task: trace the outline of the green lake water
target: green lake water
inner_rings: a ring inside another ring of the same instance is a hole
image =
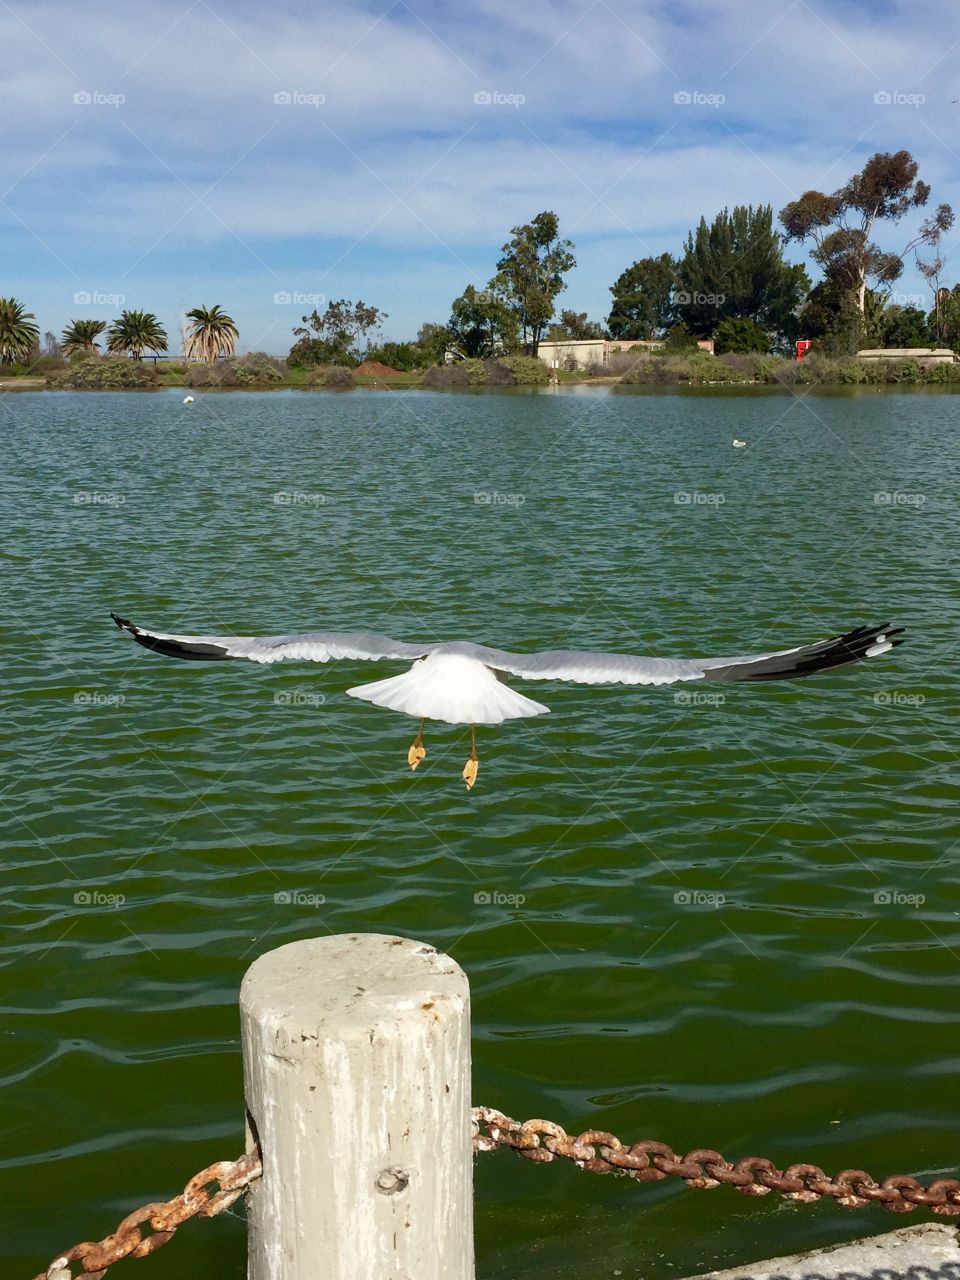
[[[331,393],[218,394],[183,407],[181,394],[25,394],[2,397],[0,826],[3,832],[3,1151],[0,1160],[0,1249],[6,1275],[33,1276],[61,1247],[105,1234],[133,1206],[172,1194],[198,1167],[241,1152],[243,1111],[236,994],[244,970],[259,953],[297,938],[356,929],[407,934],[451,952],[472,980],[475,1100],[516,1115],[742,1155],[928,1176],[960,1169],[958,989],[960,985],[958,713],[960,398],[921,394],[625,394],[599,390],[531,394]],[[807,681],[722,687],[723,702],[697,700],[700,690],[519,685],[552,714],[480,732],[480,781],[469,795],[460,781],[469,731],[428,725],[428,759],[415,775],[405,767],[414,722],[344,696],[349,686],[403,669],[396,664],[181,664],[145,652],[112,626],[111,608],[157,630],[250,633],[369,627],[409,640],[469,637],[507,648],[589,647],[682,656],[760,651],[815,640],[861,621],[906,624],[908,644],[876,662]],[[501,1151],[477,1160],[477,1247],[480,1278],[676,1277],[933,1219],[883,1213],[587,1175],[568,1165],[536,1166]],[[186,1225],[166,1250],[128,1267],[144,1280],[207,1280],[245,1272],[241,1207],[220,1219]]]

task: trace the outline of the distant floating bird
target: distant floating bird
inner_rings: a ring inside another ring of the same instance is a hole
[[[268,664],[288,659],[316,661],[414,659],[410,670],[402,674],[346,690],[349,695],[419,719],[420,723],[406,760],[414,771],[426,756],[422,738],[426,719],[471,726],[471,753],[461,775],[470,791],[480,769],[476,746],[476,724],[497,725],[507,720],[546,714],[550,709],[510,688],[505,681],[510,674],[521,679],[570,681],[582,684],[660,685],[693,680],[752,681],[803,677],[878,656],[902,643],[902,628],[862,626],[832,638],[796,648],[748,656],[700,659],[671,659],[612,653],[555,650],[522,655],[466,641],[420,644],[401,642],[376,633],[323,631],[259,637],[193,636],[150,632],[112,613],[113,620],[142,646],[168,656],[194,660],[243,659]]]
[[[734,438],[732,442],[733,447],[738,448],[742,448],[747,447],[747,442],[736,438]]]
[[[184,404],[190,404],[194,403],[194,398],[191,394],[182,399]]]

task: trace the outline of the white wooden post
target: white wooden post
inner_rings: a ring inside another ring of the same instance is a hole
[[[455,961],[424,943],[386,935],[358,934],[297,941],[262,955],[247,971],[240,990],[246,1101],[251,1127],[261,1145],[264,1175],[248,1192],[249,1280],[474,1280],[469,985]]]

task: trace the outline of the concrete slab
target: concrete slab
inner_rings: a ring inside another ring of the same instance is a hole
[[[923,1224],[835,1247],[752,1264],[744,1267],[704,1273],[689,1280],[960,1280],[960,1234],[956,1227],[938,1224]]]

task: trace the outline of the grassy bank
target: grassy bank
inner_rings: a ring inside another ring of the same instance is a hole
[[[628,353],[616,357],[596,370],[619,375],[620,385],[764,385],[790,387],[807,386],[895,385],[960,386],[960,364],[939,364],[924,366],[916,360],[866,361],[855,357],[835,358],[814,354],[801,361],[764,355],[732,354],[717,356],[697,351],[691,354],[632,356]]]
[[[208,364],[171,361],[134,360],[114,356],[65,359],[47,356],[27,366],[10,366],[9,374],[2,380],[12,387],[20,385],[57,390],[158,390],[166,388],[213,390],[302,388],[347,389],[354,387],[401,389],[424,386],[438,389],[464,387],[502,387],[545,384],[550,375],[540,360],[525,356],[508,356],[493,360],[465,360],[454,365],[387,374],[368,373],[340,365],[309,367],[288,366],[284,360],[261,353],[253,353]]]
[[[361,373],[345,366],[289,367],[285,361],[258,352],[210,364],[140,361],[117,357],[78,359],[44,358],[28,366],[11,366],[0,375],[0,390],[32,389],[97,390],[160,390],[166,388],[213,390],[319,389],[346,390],[354,387],[399,390],[420,387],[439,390],[547,385],[553,374],[541,361],[523,355],[487,360],[464,360],[453,364],[388,375]],[[812,354],[803,361],[766,355],[729,354],[716,357],[697,351],[677,354],[620,353],[607,362],[582,370],[561,370],[556,373],[560,385],[685,386],[735,386],[802,387],[897,386],[960,387],[960,363],[925,366],[913,358],[877,362]]]

